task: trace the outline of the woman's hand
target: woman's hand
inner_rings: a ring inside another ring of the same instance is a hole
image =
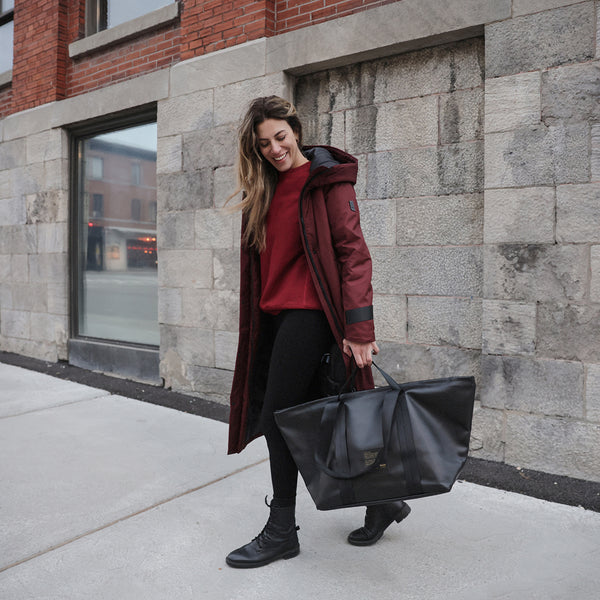
[[[358,367],[362,368],[365,366],[370,366],[372,363],[372,355],[378,354],[379,349],[376,343],[377,342],[361,343],[352,342],[345,339],[343,341],[343,350],[345,354],[351,357],[353,356]]]

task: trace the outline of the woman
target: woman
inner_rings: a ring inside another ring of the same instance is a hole
[[[371,356],[379,351],[374,336],[371,277],[371,259],[360,229],[359,213],[353,187],[357,172],[357,159],[339,150],[321,146],[302,148],[302,128],[294,107],[282,98],[271,96],[253,100],[239,130],[238,191],[245,190],[240,207],[243,213],[242,224],[239,344],[231,395],[229,453],[239,452],[252,440],[264,433],[269,451],[273,495],[268,522],[257,538],[226,556],[227,565],[239,568],[260,567],[280,558],[291,558],[299,554],[295,509],[298,469],[274,421],[274,411],[319,397],[312,384],[323,356],[335,342],[343,351],[348,372],[352,356],[360,369],[355,380],[356,389],[372,389]],[[358,546],[375,543],[393,520],[400,521],[411,511],[405,503],[399,502],[368,508],[364,526],[350,534],[347,541]]]

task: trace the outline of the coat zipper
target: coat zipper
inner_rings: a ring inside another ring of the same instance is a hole
[[[327,304],[340,337],[344,338],[344,332],[338,321],[334,308],[330,299],[327,294],[319,272],[316,266],[312,251],[308,242],[303,215],[302,207],[306,189],[313,179],[315,179],[318,173],[314,173],[307,181],[303,187],[300,195],[299,208],[299,216],[304,243],[308,255],[314,272],[317,278],[321,290]]]

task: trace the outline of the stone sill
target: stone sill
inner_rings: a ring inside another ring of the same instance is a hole
[[[12,83],[13,70],[9,70],[4,72],[0,73],[0,88],[1,88]]]
[[[179,2],[172,2],[171,4],[132,20],[76,41],[69,45],[69,54],[70,58],[76,58],[140,34],[164,25],[178,18],[179,16]]]

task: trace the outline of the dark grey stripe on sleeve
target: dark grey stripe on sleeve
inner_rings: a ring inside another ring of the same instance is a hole
[[[370,306],[362,307],[357,308],[346,311],[346,324],[351,325],[356,323],[373,319],[373,307],[371,304]]]

